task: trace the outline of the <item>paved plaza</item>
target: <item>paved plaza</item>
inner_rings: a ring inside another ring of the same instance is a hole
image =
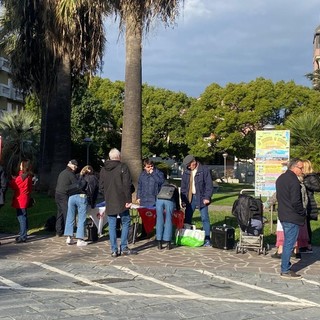
[[[158,250],[153,240],[140,241],[131,247],[139,251],[139,255],[111,258],[109,244],[106,238],[102,238],[97,242],[81,248],[75,245],[67,246],[64,238],[32,235],[27,243],[15,244],[14,235],[0,235],[0,265],[0,320],[18,319],[31,320],[45,319],[210,319],[320,319],[320,248],[315,248],[314,254],[304,254],[301,260],[292,260],[294,264],[293,269],[303,275],[303,280],[285,280],[279,277],[279,260],[270,258],[270,253],[265,256],[253,251],[236,254],[234,250],[224,250],[208,247],[195,248],[183,247],[176,247],[171,250]]]

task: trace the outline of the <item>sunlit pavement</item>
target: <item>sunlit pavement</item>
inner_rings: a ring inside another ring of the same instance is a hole
[[[280,260],[271,258],[270,254],[260,256],[255,250],[236,254],[235,250],[222,250],[210,247],[193,248],[185,247],[175,247],[171,250],[158,250],[154,241],[150,240],[140,241],[130,247],[138,251],[138,255],[111,258],[109,244],[105,237],[96,242],[80,248],[75,245],[67,246],[64,237],[30,236],[27,243],[16,244],[14,235],[0,235],[0,319],[234,319],[318,319],[320,310],[320,264],[319,260],[320,248],[314,248],[314,254],[303,254],[301,260],[293,259],[293,270],[303,275],[303,280],[285,280],[279,277]]]

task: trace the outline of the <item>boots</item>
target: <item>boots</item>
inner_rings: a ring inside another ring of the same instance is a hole
[[[166,245],[167,244],[165,248],[167,250],[171,250],[172,248],[172,246],[171,241],[166,241]]]
[[[158,242],[157,246],[158,250],[161,250],[162,248],[162,241],[160,240],[158,240]]]

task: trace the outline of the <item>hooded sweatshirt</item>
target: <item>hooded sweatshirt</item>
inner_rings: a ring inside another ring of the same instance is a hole
[[[132,182],[131,176],[128,168],[126,164],[121,162],[117,160],[107,160],[104,166],[100,172],[99,183],[99,187],[100,191],[104,196],[106,204],[106,211],[105,211],[107,215],[116,215],[120,214],[126,210],[125,204],[132,202],[131,188]]]

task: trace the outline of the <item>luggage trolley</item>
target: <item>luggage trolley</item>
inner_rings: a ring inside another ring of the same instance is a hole
[[[244,254],[247,250],[253,250],[257,251],[258,255],[262,254],[266,255],[269,249],[269,245],[264,243],[264,237],[263,233],[264,225],[263,208],[263,204],[261,200],[261,197],[257,198],[249,194],[256,191],[253,189],[244,189],[240,191],[238,199],[234,202],[232,210],[232,214],[236,217],[240,230],[240,237],[235,249],[237,254],[240,252]]]

